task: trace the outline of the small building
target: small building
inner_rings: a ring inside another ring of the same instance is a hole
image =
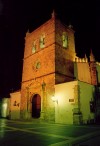
[[[17,91],[13,93],[10,93],[10,119],[15,119],[13,120],[17,119],[20,119],[20,107],[21,95],[20,91]]]
[[[4,118],[9,118],[10,110],[10,98],[2,98],[1,109],[1,117]]]

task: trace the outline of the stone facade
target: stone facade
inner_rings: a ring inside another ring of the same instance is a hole
[[[55,84],[71,81],[74,79],[74,66],[73,62],[75,57],[75,50],[74,35],[74,31],[69,27],[64,26],[60,21],[60,20],[56,19],[55,14],[53,14],[51,19],[49,20],[31,33],[27,32],[25,39],[25,46],[23,64],[22,82],[21,91],[21,118],[32,118],[32,111],[33,101],[34,95],[39,95],[41,99],[41,109],[40,118],[43,119],[51,121],[55,121],[55,107],[54,103],[51,99],[55,94]]]

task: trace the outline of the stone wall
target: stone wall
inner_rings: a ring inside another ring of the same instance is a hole
[[[54,108],[54,104],[51,99],[51,98],[54,94],[55,76],[55,33],[55,23],[53,18],[52,18],[44,24],[39,27],[39,28],[35,30],[31,33],[27,33],[25,40],[26,40],[25,44],[25,48],[23,64],[22,84],[21,91],[21,96],[22,94],[21,101],[21,118],[31,118],[32,106],[32,99],[34,95],[35,94],[39,94],[41,98],[41,116],[40,118],[51,121],[54,121],[54,113],[55,115]],[[40,48],[39,43],[41,35],[44,37],[44,43],[45,43],[43,48]],[[36,49],[34,53],[32,53],[32,46],[34,43],[35,41]]]
[[[74,31],[68,27],[64,25],[58,20],[56,22],[56,41],[55,52],[56,56],[55,63],[56,80],[56,84],[59,83],[67,82],[69,81],[73,81],[74,79],[74,66],[73,62],[75,58],[75,50],[74,35]],[[65,34],[65,40],[67,37],[67,46],[65,47],[63,47],[63,34]]]

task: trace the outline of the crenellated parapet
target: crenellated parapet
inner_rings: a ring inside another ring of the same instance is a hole
[[[84,58],[81,58],[76,56],[75,58],[75,62],[88,62],[88,58],[86,56],[86,54]]]

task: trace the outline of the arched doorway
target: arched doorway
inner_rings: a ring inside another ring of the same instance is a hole
[[[32,117],[35,118],[39,118],[40,117],[41,107],[41,98],[39,94],[35,94],[32,99]]]

